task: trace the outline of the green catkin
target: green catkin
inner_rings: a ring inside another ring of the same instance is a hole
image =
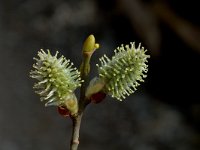
[[[45,106],[52,106],[50,105],[60,106],[65,104],[67,100],[71,100],[72,99],[76,100],[74,93],[73,93],[76,88],[81,86],[81,82],[80,75],[79,71],[75,68],[73,68],[73,63],[72,63],[63,56],[59,58],[57,58],[58,54],[58,51],[53,57],[51,54],[49,50],[47,50],[47,54],[44,50],[41,49],[38,53],[38,58],[33,59],[37,61],[36,62],[33,66],[34,70],[31,70],[30,75],[30,77],[36,79],[38,82],[34,84],[34,88],[36,93],[40,95],[41,102],[42,101],[46,101]]]
[[[126,45],[126,46],[122,45],[115,50],[114,51],[115,55],[110,59],[105,55],[99,59],[100,61],[100,65],[97,64],[99,75],[100,80],[104,81],[106,83],[103,89],[104,92],[121,101],[123,99],[136,91],[136,87],[140,85],[139,82],[144,82],[144,78],[146,78],[146,74],[148,70],[147,60],[150,56],[146,54],[145,54],[147,50],[145,50],[143,46],[142,48],[140,43],[136,49],[134,41],[130,45]]]

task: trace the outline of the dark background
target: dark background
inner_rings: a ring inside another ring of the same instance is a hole
[[[34,62],[32,58],[36,55],[39,48],[50,49],[53,53],[57,50],[68,58],[72,60],[77,68],[81,62],[81,50],[84,39],[91,33],[95,35],[97,41],[102,47],[96,51],[93,57],[92,62],[93,69],[91,73],[91,78],[95,76],[97,72],[95,65],[98,61],[98,58],[104,54],[111,56],[115,48],[121,44],[127,44],[132,41],[139,42],[148,49],[148,54],[150,54],[148,76],[145,82],[138,88],[137,92],[122,102],[120,102],[108,97],[101,103],[97,105],[91,104],[87,109],[84,116],[81,129],[80,142],[80,150],[120,150],[124,149],[129,150],[200,150],[200,136],[199,132],[200,118],[199,88],[200,82],[200,35],[199,8],[198,1],[192,0],[188,1],[158,0],[156,1],[134,0],[17,0],[0,0],[0,150],[65,150],[69,147],[71,132],[71,120],[63,118],[59,115],[54,107],[45,108],[43,104],[39,101],[39,97],[33,92],[32,86],[34,81],[29,78],[29,73]]]

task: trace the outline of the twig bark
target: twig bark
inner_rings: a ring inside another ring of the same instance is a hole
[[[79,141],[79,134],[81,122],[82,116],[82,114],[81,114],[77,116],[72,118],[73,124],[72,139],[71,138],[70,150],[77,150],[78,149]]]
[[[85,81],[84,82],[81,87],[80,92],[79,109],[77,116],[72,116],[73,127],[72,136],[70,147],[70,150],[76,150],[78,149],[79,141],[79,135],[81,123],[82,118],[84,109],[85,109],[86,105],[85,93],[87,81],[87,76],[89,72],[84,70],[88,70],[88,65],[85,64],[89,64],[89,60],[85,61],[85,60],[84,58],[81,69],[82,70],[81,73],[81,79]],[[85,63],[86,62],[88,63]]]

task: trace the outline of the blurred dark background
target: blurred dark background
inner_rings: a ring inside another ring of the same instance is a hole
[[[98,63],[98,58],[104,54],[111,56],[115,48],[121,44],[127,44],[132,41],[139,42],[148,49],[148,54],[150,54],[148,76],[145,82],[138,88],[137,92],[122,102],[119,102],[109,97],[101,103],[97,105],[93,104],[89,106],[85,113],[82,124],[80,139],[80,150],[120,150],[124,149],[129,150],[200,150],[200,102],[199,90],[200,80],[200,31],[199,8],[198,1],[194,0],[187,1],[159,0],[55,0],[0,0],[0,97],[0,150],[64,150],[68,149],[71,135],[71,123],[70,119],[62,118],[53,107],[47,108],[39,101],[39,97],[33,92],[32,86],[34,81],[29,78],[29,72],[34,62],[32,58],[36,55],[39,48],[50,49],[53,53],[57,50],[68,58],[72,60],[77,68],[81,62],[81,49],[84,39],[91,33],[95,35],[97,41],[102,47],[96,51],[93,57],[92,62],[93,69],[91,73],[91,78],[96,75],[97,71],[94,64]]]

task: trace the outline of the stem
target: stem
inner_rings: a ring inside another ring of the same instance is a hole
[[[90,71],[90,59],[93,53],[99,46],[99,44],[95,44],[95,39],[93,35],[90,35],[85,41],[83,45],[83,60],[80,68],[81,78],[81,79],[85,81],[82,84],[80,91],[80,98],[78,106],[78,112],[76,115],[72,116],[71,117],[73,124],[72,138],[71,139],[70,150],[76,150],[78,149],[79,141],[79,135],[81,123],[82,118],[83,114],[84,111],[86,107],[90,102],[85,96],[86,87],[88,83],[88,75]]]
[[[87,59],[84,59],[82,64],[81,67],[81,79],[85,81],[84,82],[81,87],[80,92],[79,109],[77,116],[72,117],[73,126],[72,137],[70,146],[70,150],[76,150],[78,149],[79,141],[79,135],[81,123],[82,118],[84,109],[85,109],[86,105],[85,101],[86,101],[85,97],[85,93],[87,82],[87,76],[89,72],[89,66],[90,58],[85,58]]]
[[[88,81],[88,75],[90,71],[90,62],[91,54],[86,54],[88,53],[84,54],[84,58],[83,62],[81,66],[81,79],[85,81],[84,82],[81,87],[80,91],[80,95],[79,108],[79,112],[85,111],[84,110],[86,106],[89,102],[88,101],[85,97],[86,85],[87,87]]]
[[[79,134],[81,122],[82,116],[82,114],[81,114],[76,117],[72,118],[73,124],[73,128],[72,137],[71,141],[70,150],[77,150],[78,149],[79,141]]]

